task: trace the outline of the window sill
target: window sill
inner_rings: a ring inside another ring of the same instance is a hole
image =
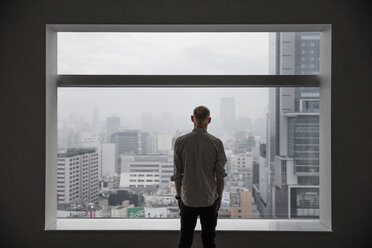
[[[45,230],[78,230],[95,231],[100,230],[104,231],[119,230],[155,231],[180,231],[180,219],[57,219],[56,229],[48,228]],[[226,219],[218,219],[217,231],[291,231],[330,232],[332,230],[324,225],[318,220],[282,220],[260,219],[243,220],[239,219],[230,220]],[[201,230],[200,221],[198,221],[195,230]]]

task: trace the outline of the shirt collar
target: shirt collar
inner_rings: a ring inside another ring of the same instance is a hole
[[[204,128],[198,127],[196,128],[195,129],[194,127],[193,132],[206,132],[208,131]]]

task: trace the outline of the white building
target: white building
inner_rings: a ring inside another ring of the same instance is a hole
[[[173,155],[171,154],[169,155],[122,155],[121,158],[122,163],[121,166],[122,173],[120,179],[120,187],[126,187],[137,188],[158,186],[163,187],[167,187],[171,182],[170,178],[173,174]]]
[[[69,149],[58,152],[57,167],[57,183],[58,203],[62,204],[77,203],[97,203],[98,199],[99,181],[98,182],[99,170],[99,156],[95,149],[89,148],[83,148],[79,149]]]
[[[253,156],[251,152],[244,153],[246,154],[231,155],[230,170],[230,172],[235,180],[236,183],[232,185],[252,189],[253,165]]]
[[[158,134],[155,136],[156,152],[168,152],[172,150],[172,135],[164,133],[160,134]]]

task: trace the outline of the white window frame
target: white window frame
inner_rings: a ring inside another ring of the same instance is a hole
[[[151,86],[164,87],[269,87],[304,86],[320,86],[320,91],[320,190],[320,218],[315,220],[293,219],[218,219],[217,231],[322,231],[327,232],[332,231],[331,214],[331,24],[268,25],[163,25],[99,25],[95,24],[71,25],[47,24],[46,29],[46,145],[45,206],[45,230],[169,230],[180,231],[180,221],[176,219],[57,219],[57,90],[57,86],[76,87],[146,87]],[[320,75],[231,75],[216,76],[204,75],[162,75],[158,76],[150,75],[57,75],[57,36],[57,32],[320,32]],[[200,230],[199,222],[195,230]]]

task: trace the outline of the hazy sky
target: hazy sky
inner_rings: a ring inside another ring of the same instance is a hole
[[[210,108],[211,112],[211,116],[219,118],[220,114],[220,101],[221,97],[234,97],[235,101],[236,117],[248,117],[252,119],[260,118],[265,116],[268,101],[267,96],[268,88],[59,88],[58,93],[58,103],[59,117],[62,119],[66,118],[70,113],[80,113],[88,119],[86,120],[91,120],[92,110],[96,105],[100,111],[100,119],[104,120],[106,117],[114,115],[119,116],[133,116],[134,120],[138,118],[142,112],[151,112],[154,116],[159,115],[164,112],[172,112],[174,116],[189,118],[194,108],[200,105],[204,105]]]
[[[58,33],[58,74],[65,74],[233,74],[268,74],[268,37],[269,33]]]
[[[219,75],[224,74],[237,75],[268,74],[268,33],[58,33],[58,74],[178,74],[182,75],[193,74],[210,74]],[[248,117],[252,119],[264,117],[268,102],[267,95],[269,89],[261,88],[108,88],[60,88],[58,97],[59,117],[63,119],[73,112],[81,114],[91,121],[93,107],[99,107],[101,120],[113,115],[138,117],[143,112],[150,112],[155,115],[165,112],[173,112],[176,117],[189,116],[195,106],[205,105],[210,108],[212,116],[219,117],[220,97],[235,97],[236,117]]]

